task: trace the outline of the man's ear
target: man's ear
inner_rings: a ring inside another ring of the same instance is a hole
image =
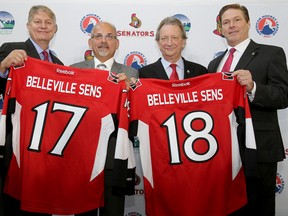
[[[58,30],[58,25],[56,23],[56,26],[55,35]]]

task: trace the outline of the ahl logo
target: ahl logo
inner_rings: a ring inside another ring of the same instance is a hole
[[[256,23],[256,29],[258,33],[264,37],[269,37],[273,36],[277,33],[279,26],[277,19],[274,17],[269,15],[265,15],[258,19]]]
[[[129,212],[129,213],[124,216],[141,216],[141,214],[137,212]]]
[[[283,177],[278,173],[277,172],[276,181],[275,195],[277,195],[281,194],[284,189],[285,183]]]
[[[82,31],[86,34],[90,35],[93,28],[98,22],[101,22],[101,18],[98,16],[94,14],[89,14],[85,16],[84,16],[80,22],[80,27]]]
[[[5,11],[0,11],[0,33],[3,34],[11,34],[12,32],[13,27],[14,29],[15,22],[14,17],[9,13]]]
[[[127,64],[125,65],[130,66],[138,70],[139,69],[144,66],[147,65],[147,61],[145,57],[142,53],[137,51],[134,51],[132,52],[127,55],[126,56],[124,60],[124,64]]]
[[[136,13],[133,13],[131,16],[131,21],[129,25],[135,28],[140,28],[142,24],[141,20],[136,16]]]
[[[176,14],[172,16],[180,20],[182,23],[186,32],[189,32],[191,27],[191,23],[189,19],[185,15],[181,14]]]

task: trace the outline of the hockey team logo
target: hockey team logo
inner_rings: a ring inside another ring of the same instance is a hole
[[[232,75],[233,72],[222,72],[222,79],[225,80],[234,80],[234,77]]]
[[[284,189],[285,183],[283,177],[278,173],[277,172],[276,178],[276,182],[275,195],[277,195],[281,194]]]
[[[125,56],[124,63],[126,65],[134,68],[138,70],[139,69],[146,65],[147,65],[147,61],[145,57],[141,52],[137,51],[132,51],[134,52],[131,52],[127,55]]]
[[[130,87],[133,91],[137,88],[142,85],[141,81],[138,79],[136,79],[136,82],[132,82],[130,83]],[[137,146],[135,147],[139,147],[139,141],[138,137],[134,137],[134,144],[133,142],[134,147]]]
[[[215,34],[219,36],[224,37],[221,32],[221,27],[220,18],[219,14],[216,18],[216,29],[212,32]]]
[[[191,27],[191,23],[187,16],[186,16],[182,14],[176,14],[172,16],[180,20],[182,23],[186,32],[189,32]]]
[[[273,36],[277,33],[279,26],[279,24],[276,18],[272,16],[268,15],[265,15],[258,19],[256,23],[256,29],[259,35],[262,35],[264,37],[269,37]]]
[[[131,16],[131,23],[130,21],[129,25],[135,28],[140,28],[142,24],[142,22],[136,15],[136,13],[133,13]]]
[[[135,174],[135,186],[136,186],[140,185],[141,181],[141,180],[140,176],[136,173]]]
[[[83,32],[88,35],[90,35],[93,28],[97,23],[101,22],[101,18],[98,16],[94,14],[89,14],[85,16],[84,16],[80,22],[80,27],[82,31]]]
[[[142,216],[140,213],[136,212],[129,212],[129,213],[124,216]]]
[[[15,21],[13,16],[8,12],[4,11],[0,11],[0,34],[5,35],[3,34],[7,35],[5,34],[11,34],[13,29],[15,25]]]
[[[86,50],[84,54],[84,59],[87,60],[92,60],[94,56],[93,57],[93,53],[92,50],[88,49],[90,50]]]
[[[144,29],[142,27],[143,22],[142,21],[137,15],[136,13],[132,13],[130,18],[128,22],[127,20],[127,24],[129,27],[129,29],[121,29],[117,30],[117,36],[120,37],[153,37],[155,36],[155,32],[154,30]],[[131,31],[131,27],[133,28]]]
[[[109,72],[109,76],[108,76],[107,80],[113,82],[114,83],[118,83],[118,79],[117,75],[113,72]]]

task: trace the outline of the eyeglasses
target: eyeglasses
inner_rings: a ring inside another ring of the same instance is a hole
[[[103,36],[107,41],[114,39],[116,39],[118,38],[110,33],[105,35],[104,35],[97,33],[99,34],[95,34],[91,35],[91,38],[93,38],[97,40],[103,40]]]

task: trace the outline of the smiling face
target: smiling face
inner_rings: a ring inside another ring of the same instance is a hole
[[[27,28],[30,36],[42,49],[47,49],[49,45],[49,43],[54,36],[57,30],[57,26],[55,20],[52,19],[47,12],[43,11],[44,10],[40,10],[35,13],[31,19],[27,24]]]
[[[186,39],[183,39],[182,35],[182,31],[178,25],[166,24],[164,25],[163,25],[159,32],[159,41],[157,41],[158,45],[159,48],[164,58],[168,61],[174,63],[178,61],[181,56],[182,51],[184,48],[186,43]]]
[[[106,22],[102,22],[96,24],[91,33],[91,37],[88,42],[89,43],[89,47],[92,49],[95,56],[99,61],[104,62],[113,57],[115,53],[119,46],[119,41],[117,38],[117,33],[115,27],[114,27],[110,24]]]
[[[229,45],[233,47],[237,45],[249,37],[250,21],[246,21],[242,11],[238,9],[231,9],[233,8],[226,10],[223,14],[221,18],[221,32],[226,39],[228,44]]]

